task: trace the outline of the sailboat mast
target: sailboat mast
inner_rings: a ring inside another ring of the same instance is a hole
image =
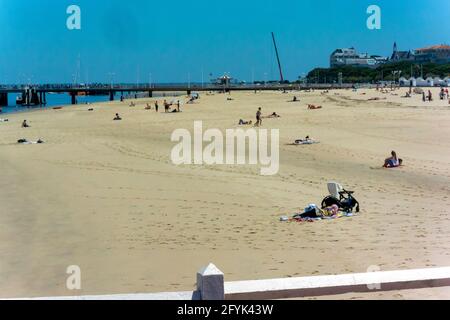
[[[272,31],[272,37],[275,49],[277,59],[280,75],[281,82],[284,82],[284,79],[281,64],[280,60],[277,46],[274,34]]]

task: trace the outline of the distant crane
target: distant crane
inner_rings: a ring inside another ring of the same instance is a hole
[[[272,31],[272,37],[274,45],[276,55],[278,64],[278,66],[280,74],[280,80],[282,84],[284,82],[284,78],[282,70],[282,68],[280,60],[277,46],[274,33]]]

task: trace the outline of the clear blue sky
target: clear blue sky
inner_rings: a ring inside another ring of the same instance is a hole
[[[81,81],[109,81],[108,72],[115,72],[116,81],[135,83],[139,74],[140,82],[148,82],[150,72],[154,82],[187,82],[189,73],[192,81],[200,81],[203,68],[205,82],[211,72],[215,77],[226,72],[239,79],[251,81],[253,72],[255,80],[265,78],[277,78],[277,68],[269,32],[275,32],[286,77],[291,80],[317,66],[327,67],[330,53],[336,48],[355,46],[359,51],[373,54],[390,55],[394,41],[398,41],[399,49],[404,50],[450,42],[450,0],[270,0],[229,0],[225,1],[201,0],[184,1],[121,0],[0,0],[0,83],[25,82],[32,77],[33,82],[71,82],[77,69],[77,56],[81,61]],[[80,5],[82,12],[82,31],[69,31],[66,27],[66,8],[72,4]],[[382,30],[373,31],[366,29],[366,9],[371,4],[378,4],[382,10]]]

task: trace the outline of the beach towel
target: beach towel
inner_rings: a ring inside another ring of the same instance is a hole
[[[336,215],[328,216],[324,215],[320,217],[311,217],[305,216],[302,214],[296,214],[291,218],[290,219],[286,216],[284,216],[280,218],[280,222],[296,222],[300,223],[307,222],[312,222],[323,221],[334,220],[347,217],[351,217],[356,216],[352,213],[338,212],[340,213],[334,214]]]

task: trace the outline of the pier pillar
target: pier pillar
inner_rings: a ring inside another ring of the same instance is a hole
[[[110,91],[109,95],[109,99],[110,101],[114,101],[114,92],[112,91]]]
[[[77,93],[73,92],[69,95],[71,95],[71,101],[72,105],[78,104],[77,103],[76,94]]]
[[[8,106],[8,93],[0,93],[0,106]]]
[[[43,92],[43,102],[42,102],[45,106],[47,104],[46,99],[46,92]]]
[[[191,90],[187,90],[187,95],[191,95]]]
[[[153,91],[149,91],[149,98],[152,98],[153,96]]]
[[[40,105],[40,98],[38,93],[36,89],[31,89],[30,92],[30,104],[35,105]]]

